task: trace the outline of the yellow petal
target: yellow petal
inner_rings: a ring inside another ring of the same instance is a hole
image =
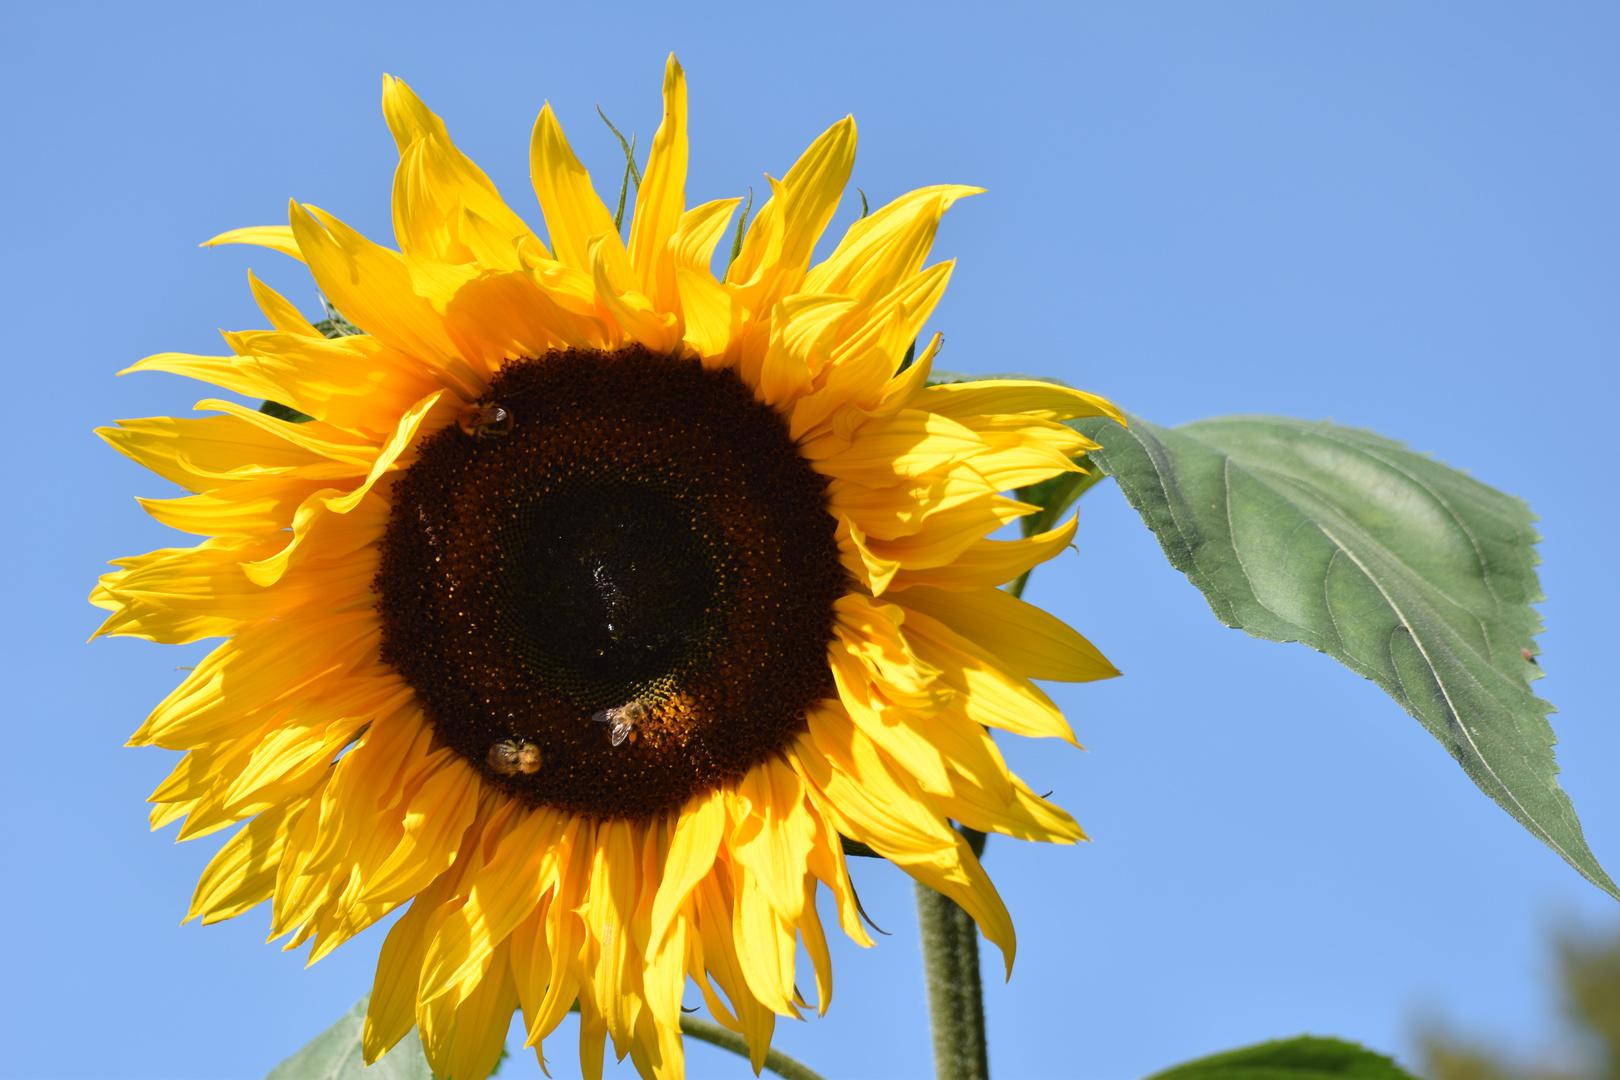
[[[718,1022],[741,1032],[749,1045],[751,1063],[757,1070],[762,1067],[774,1028],[775,1014],[756,997],[744,972],[745,959],[740,955],[734,932],[737,916],[729,888],[716,875],[710,875],[695,892],[700,936],[694,944],[702,965],[695,974],[706,970],[719,984],[733,1008],[729,1012],[709,986],[706,977],[698,980],[708,1006]]]
[[[303,208],[292,202],[289,211],[292,227],[319,287],[342,313],[369,333],[434,368],[469,401],[480,395],[488,373],[471,370],[441,317],[413,288],[411,272],[401,255],[372,243],[331,215],[314,207]]]
[[[654,1019],[650,1013],[644,1013],[638,1021],[636,1037],[631,1046],[632,1060],[640,1075],[651,1080],[681,1080],[684,1076],[684,1051],[679,1027],[667,1025]]]
[[[978,589],[999,586],[1059,554],[1071,544],[1077,528],[1077,515],[1064,524],[1047,532],[1016,541],[977,540],[951,563],[927,569],[901,570],[895,574],[889,587],[897,591],[916,585],[925,585],[947,589]]]
[[[875,488],[892,486],[906,479],[940,472],[945,466],[977,456],[987,448],[975,431],[949,418],[917,410],[903,410],[889,419],[863,426],[848,443],[830,432],[801,442],[800,451],[818,472]]]
[[[591,869],[596,850],[597,825],[586,819],[576,817],[569,822],[557,842],[557,881],[554,898],[546,912],[545,934],[550,956],[550,970],[545,974],[544,995],[531,1011],[526,1008],[527,1046],[535,1046],[560,1023],[581,990],[580,955],[587,933],[579,912],[592,882]]]
[[[803,881],[814,836],[814,826],[807,814],[801,782],[791,768],[780,759],[772,758],[757,764],[738,782],[737,792],[747,801],[733,800],[730,810],[735,825],[727,846],[735,863],[746,869],[760,887],[767,902],[785,921],[796,924],[803,904]]]
[[[1117,676],[1118,672],[1089,641],[1050,614],[998,589],[950,591],[920,585],[903,593],[899,602],[906,608],[932,616],[1005,661],[1011,669],[1028,678],[1067,681],[1087,681]]]
[[[309,541],[317,527],[340,527],[329,521],[331,515],[350,515],[372,492],[373,487],[384,474],[398,467],[400,457],[414,442],[423,419],[445,392],[437,391],[416,404],[403,417],[359,486],[351,490],[323,489],[311,494],[297,510],[291,528],[291,539],[283,549],[266,559],[243,563],[243,570],[250,580],[261,586],[273,585],[310,550]],[[348,546],[349,551],[379,539],[392,508],[384,499],[372,497],[370,515],[356,514],[345,524],[353,530],[353,537]]]
[[[267,247],[302,261],[306,261],[291,228],[287,226],[263,226],[241,228],[227,231],[205,241],[200,245],[205,247],[226,244],[252,244]]]
[[[193,491],[214,490],[230,482],[281,477],[324,479],[363,475],[373,458],[358,448],[324,453],[307,440],[288,440],[275,431],[243,419],[239,414],[196,419],[159,417],[120,421],[117,428],[98,428],[95,432],[121,453],[175,484]]]
[[[155,745],[178,751],[257,731],[262,722],[251,719],[259,710],[279,708],[302,692],[302,699],[319,696],[325,683],[337,681],[354,668],[376,644],[377,630],[371,613],[365,612],[318,620],[287,622],[279,620],[247,628],[214,649],[155,709],[126,745]],[[245,708],[237,698],[257,704]]]
[[[809,737],[813,750],[802,746],[800,757],[811,785],[823,794],[823,803],[835,812],[846,834],[870,846],[924,884],[950,897],[973,917],[986,937],[1002,949],[1009,973],[1015,948],[1015,936],[1011,920],[998,893],[967,845],[921,788],[904,771],[890,768],[882,751],[851,723],[829,709],[811,713]]]
[[[732,932],[737,943],[737,955],[743,975],[754,996],[766,1007],[777,1013],[801,1018],[794,1003],[793,964],[796,943],[793,927],[785,922],[769,901],[757,878],[749,872],[740,875]]]
[[[636,844],[630,823],[620,818],[606,822],[599,831],[596,857],[592,866],[589,898],[583,914],[596,955],[594,964],[587,961],[586,970],[591,979],[596,1003],[618,1050],[633,1034],[637,1001],[628,991],[636,987],[629,980],[631,963],[640,964],[628,932],[637,886]]]
[[[656,310],[670,312],[678,303],[668,242],[680,226],[685,206],[685,185],[688,152],[686,122],[687,98],[684,74],[673,53],[667,59],[663,90],[665,113],[651,145],[644,174],[637,194],[628,252],[639,291],[651,300]]]
[[[263,312],[277,330],[306,337],[325,338],[294,305],[261,281],[250,270],[249,275],[250,289]]]
[[[591,271],[589,241],[599,236],[613,236],[612,253],[606,256],[615,261],[614,269],[627,278],[630,264],[613,223],[613,218],[592,187],[588,173],[573,153],[548,102],[539,114],[531,137],[530,154],[531,177],[550,235],[552,251],[559,262],[583,271]]]
[[[712,201],[693,208],[682,214],[675,232],[668,242],[674,266],[709,275],[714,247],[724,235],[732,213],[743,200],[734,198]]]
[[[494,1069],[501,1059],[512,1015],[519,1001],[507,954],[508,946],[504,943],[498,948],[487,977],[455,1008],[454,1039],[448,1052],[434,1062],[436,1073],[450,1077],[485,1077]]]
[[[425,956],[419,994],[424,999],[449,991],[457,1000],[466,996],[485,975],[496,949],[535,908],[547,886],[546,879],[555,872],[554,838],[566,824],[559,812],[548,808],[524,813],[512,831],[503,836],[494,856],[474,879],[467,902],[442,922]]]
[[[995,798],[971,783],[959,780],[954,795],[938,799],[939,805],[953,820],[983,832],[994,832],[1033,842],[1072,844],[1087,837],[1072,817],[1060,808],[1034,795],[1022,782],[1014,779],[1013,798],[1006,800]]]
[[[699,882],[709,874],[718,850],[726,818],[724,795],[718,789],[693,796],[682,808],[676,823],[662,877],[658,886],[651,918],[651,941],[656,945],[662,943],[678,910],[683,906]]]
[[[926,364],[920,374],[896,380],[895,375],[907,349],[913,344],[948,283],[954,264],[947,262],[931,267],[909,280],[869,311],[863,311],[842,328],[848,335],[836,345],[821,386],[797,404],[790,430],[798,440],[824,427],[845,440],[885,402],[896,382],[906,388],[926,377]],[[884,415],[890,415],[905,403],[893,400]]]
[[[685,267],[677,267],[676,278],[685,325],[684,340],[703,360],[705,367],[713,369],[722,366],[731,353],[734,342],[740,336],[743,310],[727,287],[717,282],[705,271],[700,273]]]
[[[494,185],[478,167],[454,146],[442,121],[425,106],[403,81],[384,75],[383,110],[402,157],[394,179],[393,208],[395,235],[402,248],[449,264],[478,260],[483,266],[512,271],[520,268],[516,245],[521,241],[540,243],[529,228],[503,201]]]
[[[322,486],[321,481],[306,481],[271,479],[230,485],[216,495],[196,495],[164,500],[137,498],[142,507],[159,522],[181,531],[203,536],[229,536],[265,538],[290,526],[295,512],[301,503]]]
[[[1104,416],[1124,424],[1124,416],[1112,403],[1093,394],[1047,382],[1018,380],[984,380],[971,382],[940,384],[924,389],[914,403],[916,407],[959,418],[980,414],[1022,414],[1049,421],[1060,421],[1079,417]]]
[[[633,290],[621,292],[613,280],[607,256],[618,243],[613,235],[594,238],[591,245],[592,272],[599,300],[625,334],[655,353],[668,353],[680,339],[680,330],[675,316],[658,312],[644,295]]]
[[[816,906],[816,878],[806,873],[805,878],[805,896],[799,928],[805,949],[811,959],[817,986],[817,1015],[825,1015],[832,1001],[832,974],[830,953]]]
[[[857,137],[854,119],[847,116],[817,138],[782,179],[780,192],[762,208],[727,279],[731,281],[765,285],[759,306],[767,306],[789,293],[798,291],[808,266],[813,247],[833,215],[853,167]]]
[[[830,342],[844,319],[860,301],[852,297],[832,295],[798,294],[777,302],[772,314],[769,344],[763,355],[757,374],[745,367],[741,374],[745,382],[756,386],[755,397],[763,403],[780,408],[810,388],[812,379],[829,360]]]
[[[846,516],[839,515],[836,535],[839,543],[841,563],[875,596],[881,596],[901,567],[897,560],[881,558],[873,552],[864,533],[856,523]]]
[[[467,828],[472,824],[482,791],[478,772],[462,760],[453,757],[429,772],[404,802],[402,839],[366,882],[364,897],[379,901],[403,902],[446,869],[454,858]]]
[[[910,192],[853,224],[832,254],[810,272],[803,287],[806,291],[839,292],[874,301],[884,296],[899,283],[920,270],[932,244],[941,216],[960,198],[981,193],[983,189],[953,185],[939,185]]]
[[[185,922],[201,915],[204,925],[237,916],[270,897],[274,890],[277,872],[292,825],[309,804],[308,796],[285,803],[258,815],[225,844],[209,863],[198,881]]]

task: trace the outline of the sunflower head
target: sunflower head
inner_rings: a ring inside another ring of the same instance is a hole
[[[938,335],[907,362],[950,276],[951,263],[924,265],[940,216],[972,187],[924,187],[862,217],[819,265],[810,254],[837,207],[854,162],[854,121],[834,123],[772,187],[723,277],[710,268],[740,199],[688,207],[685,76],[669,58],[663,112],[624,238],[546,105],[531,136],[531,174],[549,235],[535,235],[403,82],[385,78],[383,110],[401,153],[392,191],[396,250],[376,245],[319,208],[292,203],[288,225],[234,230],[209,243],[258,243],[303,261],[339,315],[313,328],[289,301],[249,277],[272,329],[225,334],[231,356],[157,355],[134,366],[189,375],[275,406],[204,400],[208,417],[125,421],[102,436],[190,494],[142,503],[158,520],[206,540],[118,561],[90,598],[112,613],[100,631],[168,642],[223,639],[130,740],[187,752],[152,798],[154,828],[182,818],[181,839],[242,823],[199,881],[190,915],[213,923],[271,899],[273,932],[319,957],[403,904],[384,945],[365,1029],[368,1062],[417,1025],[436,1074],[476,1080],[493,1067],[517,1007],[536,1048],[577,1002],[586,1075],[598,1075],[607,1038],[648,1077],[681,1074],[680,1007],[690,978],[718,1022],[744,1034],[759,1068],[777,1015],[799,1015],[793,953],[803,940],[824,1011],[832,980],[816,895],[827,888],[844,931],[866,945],[840,839],[863,843],[964,907],[1012,963],[1013,933],[1005,908],[954,824],[1028,839],[1074,842],[1080,828],[1009,773],[988,731],[1074,739],[1034,679],[1088,680],[1116,673],[1082,636],[996,587],[1066,548],[1075,523],[1015,542],[987,537],[1034,508],[1002,494],[1071,471],[1090,444],[1060,421],[1118,412],[1096,396],[1033,380],[929,385]]]

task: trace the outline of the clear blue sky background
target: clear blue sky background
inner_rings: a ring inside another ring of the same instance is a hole
[[[165,486],[108,451],[88,430],[114,418],[183,412],[208,391],[167,376],[112,375],[154,351],[224,352],[214,329],[262,327],[245,282],[250,266],[313,313],[317,297],[301,267],[266,250],[196,248],[224,228],[283,222],[289,195],[321,206],[387,242],[394,149],[378,109],[383,72],[408,79],[522,214],[539,223],[525,168],[530,124],[548,97],[607,195],[621,159],[593,104],[646,141],[658,119],[662,57],[674,49],[690,74],[693,202],[763,190],[826,125],[853,111],[862,139],[854,180],[877,202],[924,183],[974,183],[990,190],[952,210],[935,251],[960,265],[935,324],[948,335],[942,368],[1044,372],[1097,391],[1162,424],[1233,412],[1272,412],[1375,428],[1529,500],[1542,519],[1545,696],[1556,702],[1563,776],[1600,858],[1620,872],[1614,461],[1620,183],[1620,10],[1611,4],[1267,3],[666,5],[339,3],[11,4],[1,9],[6,257],[0,263],[11,421],[0,430],[7,475],[4,753],[0,755],[4,1076],[259,1077],[367,990],[382,931],[373,930],[313,968],[263,943],[264,909],[212,929],[176,925],[217,838],[178,846],[146,832],[143,799],[173,761],[120,743],[202,649],[84,641],[99,619],[83,598],[106,559],[173,542],[131,500]],[[992,839],[987,860],[1017,921],[1021,950],[1011,982],[986,987],[992,1066],[999,1077],[1129,1078],[1204,1052],[1306,1031],[1358,1039],[1410,1059],[1412,1015],[1427,1007],[1527,1048],[1555,1033],[1542,934],[1559,917],[1614,921],[1611,903],[1476,791],[1438,745],[1374,687],[1305,648],[1257,642],[1219,626],[1110,484],[1085,499],[1080,550],[1036,574],[1030,594],[1093,637],[1127,674],[1109,684],[1055,689],[1089,752],[1002,740],[1013,766],[1076,813],[1096,842],[1061,850]],[[827,1019],[780,1023],[778,1045],[833,1078],[931,1075],[910,882],[884,863],[855,868],[866,907],[892,935],[871,951],[835,947],[836,997]],[[746,1076],[741,1060],[694,1045],[693,1077]],[[572,1027],[549,1043],[556,1076],[577,1076]],[[833,231],[859,212],[852,188]],[[502,1075],[539,1075],[527,1056]]]

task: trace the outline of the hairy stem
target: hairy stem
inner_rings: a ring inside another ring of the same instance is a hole
[[[921,942],[923,950],[937,1080],[988,1080],[989,1075],[978,951],[978,931],[972,918],[952,900],[919,883],[916,887]],[[962,832],[977,855],[982,853],[985,835],[965,828]]]
[[[720,1047],[746,1058],[750,1058],[750,1051],[744,1037],[712,1022],[684,1014],[681,1018],[681,1028],[683,1035]],[[764,1068],[788,1080],[824,1080],[815,1071],[774,1049],[767,1052],[764,1062]]]

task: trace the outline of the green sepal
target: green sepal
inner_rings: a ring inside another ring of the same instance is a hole
[[[750,186],[746,204],[736,223],[735,232],[727,264],[726,272],[721,277],[722,282],[728,278],[731,266],[740,254],[752,205],[753,191]]]
[[[1169,430],[1131,416],[1128,429],[1100,417],[1070,423],[1104,448],[1090,453],[1155,534],[1169,561],[1201,590],[1219,621],[1263,639],[1308,644],[1378,684],[1436,737],[1482,791],[1592,882],[1619,899],[1620,892],[1588,848],[1571,801],[1557,784],[1549,704],[1531,693],[1528,683],[1542,673],[1532,659],[1542,620],[1530,605],[1543,599],[1536,575],[1534,516],[1523,502],[1378,434],[1324,423],[1265,416],[1218,417]]]
[[[1390,1058],[1351,1043],[1331,1038],[1302,1036],[1291,1039],[1273,1041],[1189,1061],[1153,1075],[1148,1080],[1348,1080],[1415,1080]]]
[[[597,108],[599,115],[617,138],[626,159],[626,165],[614,219],[615,229],[620,231],[629,188],[633,179],[638,194],[641,181],[641,174],[635,160],[635,132],[627,144],[624,137],[605,115],[598,103]]]

